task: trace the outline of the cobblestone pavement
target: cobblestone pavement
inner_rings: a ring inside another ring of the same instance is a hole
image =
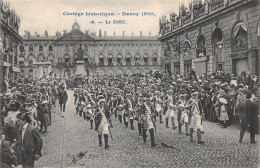
[[[142,137],[138,135],[137,124],[135,121],[135,131],[125,127],[113,118],[113,122],[114,128],[112,128],[113,141],[109,138],[110,149],[105,151],[104,146],[99,148],[97,133],[92,129],[90,129],[90,123],[75,113],[75,107],[73,103],[74,99],[72,91],[68,91],[69,97],[66,112],[64,113],[53,107],[53,121],[46,134],[43,134],[44,145],[43,146],[43,156],[36,162],[35,167],[42,167],[103,167],[123,168],[132,167],[193,167],[203,167],[207,168],[216,167],[223,168],[221,167],[248,168],[259,167],[259,136],[255,136],[258,144],[250,144],[249,139],[249,133],[246,133],[242,144],[238,143],[239,131],[237,128],[231,127],[224,129],[214,123],[206,122],[206,120],[203,124],[205,132],[203,136],[206,145],[200,145],[195,142],[190,144],[188,137],[184,134],[180,135],[177,131],[169,128],[167,129],[164,124],[157,123],[157,132],[155,135],[157,146],[151,149],[149,135],[146,144],[143,143]],[[83,157],[76,156],[81,152]],[[197,140],[196,133],[194,133],[194,139]],[[162,146],[162,143],[167,144]]]

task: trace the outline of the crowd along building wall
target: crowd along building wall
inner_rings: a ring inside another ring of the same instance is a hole
[[[174,72],[183,75],[189,74],[190,69],[194,69],[198,75],[207,74],[211,74],[217,71],[223,71],[229,73],[239,74],[243,71],[249,71],[252,73],[259,73],[259,32],[259,13],[260,9],[258,0],[214,0],[210,1],[207,1],[203,4],[190,3],[189,10],[181,5],[179,17],[174,12],[170,16],[170,22],[167,22],[165,15],[160,20],[160,28],[161,36],[159,39],[162,43],[162,51],[163,59],[168,60],[164,66],[168,72]]]

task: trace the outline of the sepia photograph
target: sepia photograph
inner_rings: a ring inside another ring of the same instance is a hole
[[[259,107],[260,87],[260,0],[0,0],[0,168],[173,168],[260,168],[260,111]]]

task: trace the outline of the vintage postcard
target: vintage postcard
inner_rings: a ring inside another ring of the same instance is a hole
[[[259,108],[260,42],[260,0],[255,0],[0,0],[0,131],[1,135],[0,146],[0,168],[22,168],[65,168],[69,167],[120,168],[138,168],[165,167],[188,168],[192,167],[205,168],[259,168],[259,132],[260,112]]]

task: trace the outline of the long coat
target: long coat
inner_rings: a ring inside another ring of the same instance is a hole
[[[39,133],[39,131],[30,124],[29,123],[25,131],[23,141],[22,138],[22,131],[19,131],[18,136],[18,141],[19,139],[18,146],[18,163],[29,164],[35,161],[34,157],[36,153],[37,154],[40,156],[42,155],[41,152],[43,141]],[[23,154],[21,151],[23,146]]]
[[[59,101],[61,104],[65,104],[67,102],[68,98],[67,92],[64,90],[65,91],[60,91],[59,94]]]

